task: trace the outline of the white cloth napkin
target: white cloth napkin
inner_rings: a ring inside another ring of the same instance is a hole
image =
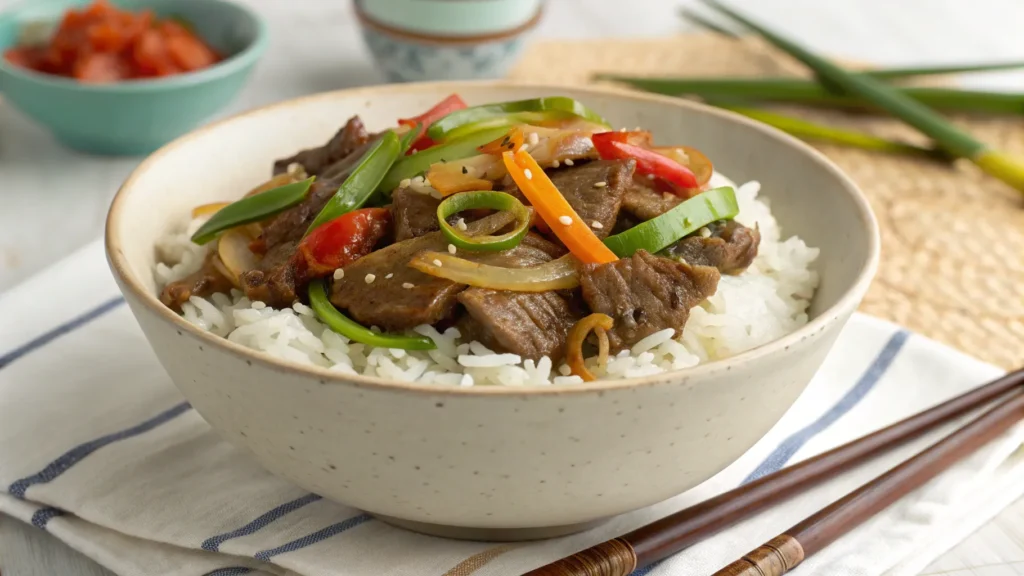
[[[1001,374],[1001,370],[878,320],[857,316],[851,321],[815,379],[782,421],[756,446],[726,470],[695,489],[646,509],[621,516],[589,532],[542,542],[503,545],[444,540],[395,529],[359,511],[319,498],[268,474],[223,440],[189,407],[159,365],[109,276],[100,243],[93,243],[32,280],[0,296],[0,510],[47,531],[117,573],[125,575],[229,576],[239,574],[489,576],[518,574],[626,531],[905,417]],[[794,575],[864,576],[913,574],[1024,493],[1024,457],[1017,450],[1024,438],[1024,427],[1018,427],[803,564]],[[947,429],[897,450],[636,574],[698,576],[710,573],[939,438]]]

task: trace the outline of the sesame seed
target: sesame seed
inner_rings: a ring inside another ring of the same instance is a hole
[[[602,188],[607,186],[607,183],[604,181],[598,181],[600,182],[595,182],[593,186],[597,188]]]
[[[528,143],[524,143],[520,148],[520,150],[525,152],[529,147],[530,146]]]
[[[604,227],[602,223],[598,221],[593,221],[591,225],[593,229],[603,229]]]
[[[564,215],[559,217],[559,222],[564,225],[568,226],[572,224],[573,222],[572,218],[568,215]]]
[[[344,278],[344,270],[340,268],[334,271],[333,276],[334,280],[340,280]]]
[[[539,141],[539,137],[537,133],[533,132],[528,135],[528,141],[529,145],[533,146],[537,145]]]
[[[373,274],[371,273],[366,275],[364,279],[367,284],[373,283],[376,278],[377,277]]]
[[[410,155],[415,155],[418,151],[419,150],[413,149],[410,153]]]
[[[565,159],[564,161],[565,165],[569,166],[573,166],[574,165],[574,161],[571,159]]]
[[[457,221],[456,226],[458,229],[464,231],[468,229],[468,227],[466,223],[464,218],[459,218]]]
[[[628,130],[624,127],[623,127],[618,131],[622,132],[626,132]]]
[[[640,131],[643,129],[639,126],[636,126],[635,129],[635,131]]]
[[[440,267],[442,266],[442,262],[438,259],[434,259],[433,262],[434,265],[438,267]]]
[[[557,168],[561,165],[560,164],[558,160],[554,160],[551,165],[552,168]]]
[[[448,244],[448,252],[451,254],[456,254],[457,249],[455,245],[453,244]]]
[[[531,169],[524,169],[524,174],[527,180],[528,178],[528,180],[532,179],[532,172],[529,170]]]
[[[385,277],[385,279],[390,279],[395,275],[392,273],[388,273]]]
[[[410,186],[412,181],[408,178],[404,178],[406,179],[401,180],[399,185],[404,188]]]
[[[706,226],[700,229],[700,236],[704,237],[705,238],[710,237],[712,234],[711,230]]]
[[[468,174],[468,170],[466,166],[463,166],[461,170],[463,175]]]
[[[402,287],[405,289],[412,289],[414,286],[414,284],[407,282],[406,282],[402,284]]]
[[[653,174],[648,174],[646,179],[653,180],[655,179],[655,175]]]

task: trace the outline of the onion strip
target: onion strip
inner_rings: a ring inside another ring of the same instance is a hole
[[[607,332],[613,327],[614,321],[610,316],[599,313],[593,313],[579,320],[569,331],[566,341],[566,361],[573,374],[587,382],[594,381],[596,378],[585,365],[583,353],[583,345],[591,330],[595,333],[598,339],[599,349],[599,365],[603,367],[607,364],[609,349],[609,343]]]
[[[476,287],[523,292],[541,292],[576,288],[580,283],[575,267],[575,260],[570,254],[535,267],[519,268],[508,268],[475,262],[446,253],[431,251],[425,251],[414,256],[409,262],[409,266],[429,275]]]

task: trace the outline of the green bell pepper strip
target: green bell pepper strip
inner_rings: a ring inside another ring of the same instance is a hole
[[[213,240],[222,231],[242,225],[263,220],[279,213],[303,201],[315,178],[314,176],[300,182],[291,183],[243,198],[226,206],[217,212],[195,232],[191,238],[193,243],[203,245]]]
[[[508,132],[507,128],[503,127],[475,132],[464,137],[422,150],[410,156],[403,157],[393,165],[378,187],[381,192],[388,195],[397,188],[402,180],[414,177],[427,171],[433,163],[458,160],[479,154],[477,148],[503,136]]]
[[[473,251],[502,251],[517,247],[529,230],[532,216],[531,211],[512,195],[503,192],[487,191],[467,191],[450,196],[440,203],[437,209],[437,216],[441,230],[451,244],[458,248]],[[447,222],[447,217],[462,211],[476,208],[485,208],[510,212],[515,216],[515,228],[506,234],[496,235],[468,236],[462,233]]]
[[[311,306],[319,319],[323,322],[332,330],[356,342],[377,347],[410,350],[429,350],[437,348],[434,342],[427,337],[419,336],[399,336],[376,333],[350,319],[337,310],[330,301],[327,294],[326,283],[324,279],[317,279],[310,283],[308,293]]]
[[[323,208],[306,231],[307,235],[319,226],[363,206],[375,191],[400,154],[401,145],[398,137],[394,131],[387,131],[362,156],[354,169]]]
[[[655,218],[604,240],[605,245],[621,258],[631,257],[637,250],[643,249],[650,253],[657,253],[686,236],[715,221],[734,218],[740,211],[733,189],[729,187],[720,187],[703,192],[681,203],[674,208]]]
[[[475,106],[453,112],[434,122],[427,131],[427,136],[436,141],[444,140],[454,129],[487,121],[492,121],[496,118],[535,119],[538,117],[522,116],[523,113],[571,114],[608,127],[607,122],[599,115],[574,99],[562,96],[548,97]]]

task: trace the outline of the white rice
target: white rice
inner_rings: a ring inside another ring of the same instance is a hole
[[[478,342],[463,342],[456,327],[441,332],[426,324],[413,330],[431,339],[438,349],[425,351],[374,348],[351,341],[323,326],[309,307],[297,302],[291,308],[280,310],[247,299],[240,291],[234,289],[230,295],[216,294],[208,299],[193,297],[183,305],[183,317],[192,324],[243,345],[298,364],[314,365],[349,374],[361,374],[403,381],[452,386],[496,385],[511,386],[575,385],[583,381],[562,364],[555,367],[547,356],[536,362],[511,354],[493,352]],[[756,180],[735,188],[741,209],[737,220],[747,226],[759,226],[761,238],[758,255],[750,268],[739,276],[722,276],[716,293],[694,309],[681,335],[668,328],[650,335],[611,358],[602,370],[594,357],[586,363],[600,379],[640,377],[680,369],[738,354],[787,334],[808,322],[807,309],[818,283],[818,275],[811,267],[819,252],[795,236],[783,238],[766,200],[758,197],[760,186]],[[153,271],[159,287],[199,270],[208,248],[194,245],[188,239],[203,221],[194,219],[187,227],[165,237],[157,245],[159,262]],[[429,183],[417,180],[412,186],[429,195]],[[711,183],[716,186],[733,184],[717,173]]]

